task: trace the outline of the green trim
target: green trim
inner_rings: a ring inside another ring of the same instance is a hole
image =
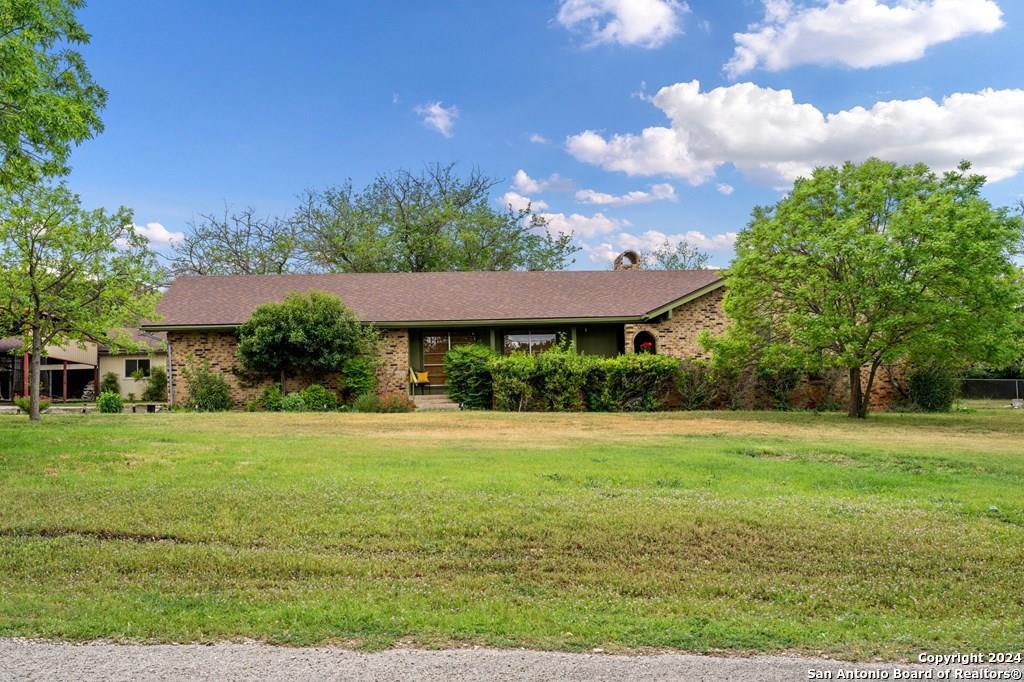
[[[642,317],[643,321],[648,321],[661,315],[672,311],[676,308],[682,305],[697,299],[709,293],[725,286],[725,279],[720,279],[687,295],[653,310],[647,313]]]
[[[141,325],[139,328],[145,331],[232,331],[239,328],[242,324],[221,324],[199,325],[162,325],[157,324],[153,325]]]

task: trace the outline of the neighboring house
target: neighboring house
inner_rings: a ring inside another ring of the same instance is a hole
[[[147,384],[145,380],[137,381],[130,375],[140,369],[147,377],[154,367],[167,368],[168,359],[165,335],[133,329],[127,331],[135,342],[148,350],[128,354],[116,352],[91,342],[68,346],[46,346],[41,367],[41,394],[54,401],[78,400],[95,393],[95,388],[103,375],[111,371],[118,377],[122,396],[128,398],[131,393],[140,398]],[[23,352],[23,340],[19,337],[0,338],[0,402],[10,402],[13,398],[28,394],[29,355]]]
[[[121,396],[127,399],[132,396],[140,400],[148,385],[147,379],[155,367],[167,371],[169,359],[166,347],[166,334],[159,332],[150,332],[132,328],[128,333],[134,342],[146,350],[139,352],[127,352],[113,350],[104,346],[100,346],[98,356],[99,374],[101,378],[108,373],[114,373],[118,378]],[[145,378],[137,380],[132,375],[140,371]]]
[[[237,331],[258,305],[280,301],[293,292],[320,291],[338,296],[361,320],[374,324],[382,334],[377,380],[379,393],[409,393],[410,369],[428,372],[431,385],[442,390],[446,382],[442,358],[453,345],[483,342],[500,352],[522,351],[536,353],[555,344],[561,334],[574,341],[579,352],[607,356],[644,349],[685,359],[702,355],[698,337],[704,330],[719,334],[727,324],[721,305],[724,283],[721,271],[644,271],[626,265],[615,271],[383,273],[302,275],[185,276],[174,280],[158,307],[160,321],[142,325],[146,331],[166,333],[170,353],[171,401],[179,404],[187,398],[182,370],[191,359],[225,375],[236,405],[259,396],[264,385],[243,385],[235,375]],[[289,381],[288,390],[300,388],[299,381]]]

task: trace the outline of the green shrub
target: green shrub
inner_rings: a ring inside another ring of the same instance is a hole
[[[116,393],[120,394],[121,389],[118,377],[114,372],[107,372],[102,377],[100,385],[100,393]]]
[[[342,370],[341,387],[347,401],[351,401],[360,396],[374,393],[376,384],[375,374],[376,370],[376,363],[369,356],[358,356],[348,359],[344,364]]]
[[[598,360],[589,356],[577,354],[574,348],[560,348],[556,347],[543,352],[534,357],[536,362],[533,394],[540,410],[552,411],[583,411],[587,406],[586,391],[590,369]]]
[[[324,387],[318,384],[312,384],[306,388],[301,392],[301,396],[308,410],[320,412],[333,411],[337,409],[338,405],[338,399],[336,394]]]
[[[187,408],[199,412],[228,411],[232,406],[232,402],[229,388],[222,374],[213,372],[207,362],[199,366],[190,361],[185,367],[183,373],[188,392]]]
[[[491,409],[493,401],[493,382],[490,365],[499,355],[487,346],[479,344],[468,344],[453,348],[445,355],[444,364],[448,387],[448,396],[462,408],[472,410]]]
[[[352,403],[352,410],[356,412],[367,413],[373,413],[380,412],[381,402],[378,396],[373,393],[364,393],[356,397]]]
[[[407,396],[403,394],[389,394],[380,400],[379,407],[379,411],[385,413],[406,413],[414,411],[416,408],[415,403]]]
[[[109,413],[107,414],[120,413],[123,411],[124,401],[119,393],[108,391],[104,391],[99,396],[96,401],[97,408],[100,413]]]
[[[690,360],[681,362],[677,378],[677,387],[680,398],[680,407],[685,410],[698,410],[709,409],[714,403],[716,396],[715,387],[708,364],[698,360]]]
[[[281,402],[284,395],[280,385],[275,384],[264,389],[259,399],[259,403],[262,408],[269,411],[281,411]]]
[[[166,371],[161,368],[153,368],[149,377],[147,386],[142,395],[142,400],[150,402],[163,402],[167,400],[167,391],[168,379]]]
[[[405,413],[415,411],[415,403],[407,396],[403,394],[390,394],[382,398],[373,393],[357,396],[352,405],[352,410],[356,412],[369,413]]]
[[[591,379],[588,383],[588,404],[596,404],[601,409],[611,409],[617,411],[650,411],[666,409],[676,384],[680,365],[679,360],[662,355],[640,354],[628,354],[603,360],[600,365],[603,370],[603,381],[597,384]]]
[[[287,412],[301,412],[307,410],[307,405],[301,393],[295,392],[291,392],[281,398],[280,406],[282,411]]]
[[[30,413],[30,398],[27,396],[14,398],[14,402],[21,412],[28,414]],[[39,405],[40,412],[43,412],[49,408],[51,404],[49,400],[40,399],[40,407]]]
[[[909,392],[909,401],[925,412],[942,412],[950,410],[959,394],[960,382],[952,373],[942,368],[928,367],[914,367],[911,371],[908,378]]]
[[[493,380],[494,403],[497,409],[508,411],[521,411],[535,409],[534,400],[534,383],[537,370],[537,362],[534,356],[524,353],[514,353],[496,358],[490,363],[490,369]]]

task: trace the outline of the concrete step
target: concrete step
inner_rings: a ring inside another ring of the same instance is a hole
[[[447,410],[459,410],[458,404],[454,402],[445,394],[434,394],[432,395],[417,395],[413,396],[413,400],[416,405],[418,411]]]

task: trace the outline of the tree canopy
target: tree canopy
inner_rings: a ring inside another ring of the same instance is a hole
[[[707,269],[710,258],[710,254],[691,244],[685,238],[674,242],[666,239],[663,243],[653,250],[642,252],[641,257],[645,267],[666,270],[686,270]]]
[[[172,272],[178,275],[273,274],[282,274],[302,268],[304,261],[300,236],[293,221],[275,217],[262,219],[251,207],[230,213],[226,208],[222,215],[202,214],[189,224],[190,230],[182,241],[174,243],[170,266]]]
[[[372,356],[377,338],[376,330],[364,324],[335,296],[315,291],[292,294],[280,303],[265,304],[256,308],[250,318],[239,330],[238,358],[247,371],[279,377],[283,387],[286,377],[295,376],[321,380],[331,373],[342,372],[352,359]]]
[[[1015,332],[1019,330],[1022,293],[1020,269],[1013,262],[1019,251],[1020,221],[1003,209],[995,209],[979,195],[985,178],[969,173],[969,163],[940,177],[923,165],[903,166],[872,159],[863,163],[816,169],[810,178],[797,180],[790,194],[773,207],[758,207],[737,241],[737,257],[729,271],[725,308],[733,323],[728,333],[732,342],[739,341],[806,367],[843,367],[849,372],[851,416],[865,417],[876,372],[883,363],[905,359],[956,366],[971,361],[994,360],[1013,352]]]
[[[75,17],[75,11],[84,6],[83,0],[0,0],[0,188],[11,188],[21,183],[32,183],[45,176],[66,174],[68,157],[72,146],[92,137],[103,129],[99,112],[106,105],[107,93],[94,82],[80,54],[73,47],[88,44],[90,37]]]
[[[31,353],[31,419],[39,419],[39,365],[43,347],[49,344],[66,345],[90,340],[114,346],[132,346],[127,338],[111,337],[111,331],[136,326],[141,319],[154,316],[161,274],[145,237],[135,231],[131,212],[123,208],[115,213],[82,209],[79,199],[62,185],[53,187],[33,185],[13,193],[0,193],[0,328],[12,328],[28,339]]]
[[[187,239],[175,245],[172,266],[177,273],[208,274],[244,274],[298,271],[348,272],[408,272],[486,270],[547,270],[564,268],[578,249],[570,235],[549,234],[545,220],[530,209],[494,208],[490,196],[496,182],[475,170],[464,177],[457,174],[453,165],[432,164],[419,174],[403,171],[380,175],[362,191],[355,191],[351,182],[305,193],[293,213],[285,218],[256,219],[250,210],[220,219],[205,214]]]

